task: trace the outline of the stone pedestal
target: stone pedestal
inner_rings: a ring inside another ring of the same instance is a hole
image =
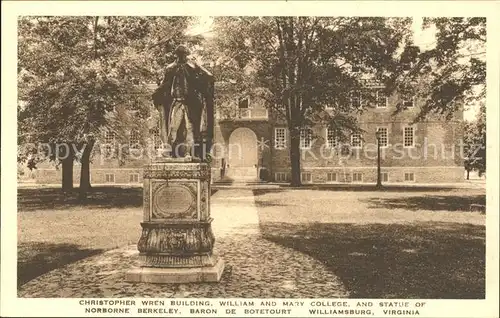
[[[145,166],[144,171],[144,191],[143,197],[144,213],[142,226],[142,234],[138,244],[139,256],[141,260],[141,268],[133,269],[127,273],[126,280],[137,282],[160,283],[215,282],[220,280],[224,267],[224,262],[212,253],[215,240],[211,226],[212,219],[210,215],[210,179],[211,171],[207,163],[187,162],[182,159],[165,159]]]

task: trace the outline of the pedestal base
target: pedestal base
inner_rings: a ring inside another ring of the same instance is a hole
[[[224,268],[224,261],[219,258],[214,266],[208,267],[177,268],[142,267],[134,269],[126,273],[126,281],[133,282],[158,283],[190,283],[213,282],[219,282],[221,278]]]

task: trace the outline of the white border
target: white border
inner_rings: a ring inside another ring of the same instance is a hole
[[[2,210],[1,221],[2,225],[1,302],[1,316],[79,316],[83,314],[78,305],[78,299],[17,299],[16,294],[16,216],[16,168],[16,135],[12,132],[17,131],[16,110],[17,98],[16,67],[17,54],[15,45],[17,36],[16,21],[17,15],[219,15],[324,15],[333,14],[341,16],[355,15],[360,16],[488,16],[487,122],[488,132],[487,156],[488,164],[487,205],[487,251],[486,268],[487,291],[485,300],[428,300],[428,310],[421,312],[421,317],[496,317],[498,308],[498,246],[499,242],[498,229],[499,220],[498,215],[498,139],[499,72],[498,35],[496,31],[500,29],[499,4],[493,1],[326,1],[267,1],[264,6],[255,1],[163,1],[114,1],[110,2],[86,1],[5,1],[1,3],[2,9],[1,29],[2,35],[2,108],[1,142],[2,188],[1,194]],[[305,317],[306,312],[297,314]]]

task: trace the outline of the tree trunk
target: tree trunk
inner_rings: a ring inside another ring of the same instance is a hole
[[[68,156],[66,156],[66,158],[62,160],[62,190],[64,193],[68,193],[72,191],[73,189],[73,163],[74,163],[72,154]]]
[[[91,188],[90,181],[90,155],[93,147],[95,143],[95,140],[90,140],[86,145],[81,158],[81,171],[80,180],[79,199],[84,200],[87,198],[87,195]]]
[[[300,158],[300,130],[291,128],[293,129],[289,129],[290,133],[290,152],[291,174],[291,186],[301,186],[301,181]]]
[[[470,169],[469,171],[467,168],[466,172],[467,170],[467,175],[466,179],[469,180]]]

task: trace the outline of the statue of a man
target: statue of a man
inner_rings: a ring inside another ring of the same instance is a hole
[[[160,131],[163,143],[171,147],[173,157],[194,157],[205,161],[212,144],[214,119],[213,112],[214,90],[214,81],[211,73],[195,62],[188,60],[189,51],[182,45],[175,49],[176,61],[167,66],[163,82],[156,90],[153,95],[153,101],[160,114]]]

